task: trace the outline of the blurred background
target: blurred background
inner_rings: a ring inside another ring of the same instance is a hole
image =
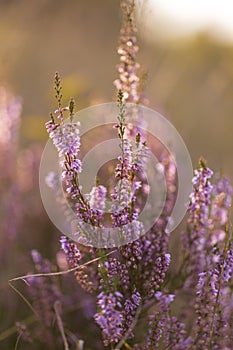
[[[30,258],[30,250],[35,248],[43,252],[45,256],[54,259],[59,246],[58,235],[43,209],[40,198],[38,182],[38,170],[41,153],[47,139],[44,123],[49,119],[49,113],[56,108],[53,86],[54,71],[59,71],[62,78],[64,101],[65,105],[72,95],[75,99],[78,110],[94,104],[115,100],[116,91],[112,83],[117,77],[116,65],[118,61],[116,50],[121,22],[121,14],[118,0],[72,0],[68,1],[54,0],[31,1],[27,0],[0,0],[0,68],[1,104],[9,107],[0,109],[0,160],[1,170],[0,181],[1,213],[0,251],[1,271],[0,284],[1,290],[0,321],[2,348],[11,349],[7,333],[14,335],[14,322],[27,316],[29,310],[9,288],[7,284],[8,279],[33,270]],[[233,12],[233,4],[227,0],[218,1],[150,0],[146,1],[137,0],[138,39],[140,50],[138,56],[138,60],[148,77],[145,86],[150,107],[157,110],[173,123],[183,138],[188,148],[195,168],[200,156],[206,158],[210,167],[232,177],[233,171],[232,153],[233,145],[232,131],[233,127],[233,24],[231,16]],[[8,122],[6,118],[11,118],[12,113],[21,114],[15,119],[11,119],[13,132],[8,140],[6,136]],[[12,112],[12,104],[18,112]],[[18,96],[21,100],[15,100],[13,96]]]
[[[221,168],[229,174],[233,169],[231,153],[233,142],[231,135],[233,102],[232,96],[233,80],[232,55],[233,27],[231,19],[232,5],[230,1],[181,1],[140,0],[138,6],[138,31],[140,50],[138,59],[148,76],[146,91],[151,107],[161,112],[175,125],[187,144],[194,164],[200,155],[206,157],[213,168]],[[116,50],[121,18],[119,8],[119,1],[72,0],[68,2],[48,0],[30,2],[26,0],[16,1],[6,1],[0,0],[0,19],[0,83],[9,85],[14,94],[22,96],[23,102],[21,136],[21,145],[38,142],[45,142],[47,138],[44,124],[55,105],[53,97],[53,73],[58,70],[63,80],[64,98],[68,100],[70,96],[75,97],[78,109],[100,102],[112,100],[115,92],[112,82],[117,76],[115,66],[118,61]]]

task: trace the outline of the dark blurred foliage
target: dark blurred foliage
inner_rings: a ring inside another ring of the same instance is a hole
[[[57,231],[50,222],[42,206],[40,198],[38,182],[38,172],[40,156],[43,146],[47,139],[44,123],[49,119],[49,112],[55,108],[53,85],[54,72],[58,70],[63,79],[64,100],[67,102],[72,95],[75,99],[78,110],[96,103],[112,100],[115,94],[115,89],[112,82],[117,76],[115,66],[118,61],[116,50],[121,19],[118,0],[76,0],[64,1],[58,0],[12,1],[0,0],[0,85],[7,85],[15,95],[22,96],[23,102],[22,119],[20,133],[19,148],[9,162],[16,163],[22,174],[27,168],[27,180],[21,196],[23,214],[17,238],[12,239],[6,238],[5,233],[1,231],[1,270],[0,285],[1,289],[0,330],[3,331],[13,326],[15,321],[27,317],[29,313],[23,302],[7,285],[8,279],[33,270],[30,254],[30,250],[35,248],[43,252],[44,256],[50,258],[54,261],[59,244]],[[231,176],[233,172],[232,152],[233,146],[232,130],[233,126],[232,114],[233,108],[233,45],[217,42],[204,33],[182,40],[149,43],[139,26],[139,41],[140,51],[138,59],[147,73],[146,93],[150,101],[150,106],[165,115],[175,126],[185,141],[195,166],[199,157],[203,155],[213,169],[221,170]],[[0,344],[0,349],[13,349],[16,338],[13,329],[11,338]],[[4,172],[5,164],[1,162],[1,172]],[[0,187],[2,192],[9,189]]]

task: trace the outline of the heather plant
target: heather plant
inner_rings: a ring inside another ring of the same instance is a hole
[[[173,276],[169,275],[171,256],[169,249],[169,233],[166,228],[176,197],[176,173],[172,157],[162,155],[161,159],[166,177],[168,191],[164,210],[160,218],[146,234],[130,243],[110,251],[106,258],[106,250],[87,248],[66,237],[61,237],[61,245],[70,267],[79,269],[75,272],[76,281],[86,293],[91,294],[96,304],[96,311],[92,316],[100,328],[104,347],[118,349],[122,347],[134,349],[165,349],[169,348],[180,349],[220,349],[223,345],[228,349],[232,342],[231,333],[231,311],[226,306],[231,294],[232,258],[232,240],[229,219],[229,211],[231,204],[232,189],[228,179],[217,174],[213,178],[213,171],[207,167],[206,163],[202,158],[193,176],[193,191],[190,195],[190,203],[188,211],[187,228],[182,234],[181,248],[183,253],[177,275]],[[75,207],[81,220],[100,226],[105,204],[107,189],[101,185],[95,186],[88,195],[82,193],[77,176],[67,191],[70,196],[81,201]],[[148,156],[146,144],[144,142],[143,160],[136,165],[131,161],[134,159],[133,148],[128,141],[124,141],[125,126],[123,95],[120,89],[119,96],[119,122],[116,126],[121,144],[122,154],[116,167],[115,176],[132,181],[135,171],[146,165],[145,160]],[[68,177],[68,186],[73,175],[71,171],[81,172],[81,160],[70,156],[70,146],[79,151],[80,139],[70,136],[70,123],[67,130],[62,124],[56,124],[53,117],[47,124],[52,139],[54,136],[54,129],[63,128],[67,133],[59,143],[56,138],[54,143],[61,155],[71,160],[69,165],[61,161],[61,166],[66,165],[61,177]],[[113,207],[115,211],[112,216],[112,224],[120,226],[134,220],[133,204],[136,200],[131,199],[135,197],[134,186],[119,186],[113,197]],[[182,314],[176,307],[176,300],[188,294],[191,299],[188,304],[188,310]],[[83,257],[94,260],[90,267],[81,264]],[[131,203],[131,212],[125,209],[126,203]],[[140,139],[140,135],[136,134],[136,146]],[[189,322],[193,323],[192,329],[188,328]],[[118,200],[122,194],[123,204]],[[72,159],[76,161],[72,170]],[[137,181],[136,189],[142,184]],[[60,81],[56,74],[55,81]],[[70,145],[66,139],[72,140]]]
[[[130,349],[139,350],[168,349],[183,350],[232,349],[233,303],[232,283],[233,263],[233,246],[231,225],[229,218],[233,191],[229,179],[211,171],[205,160],[201,159],[193,177],[193,189],[191,193],[185,228],[180,234],[181,239],[177,244],[180,254],[175,271],[170,268],[173,255],[169,245],[170,237],[168,225],[177,196],[178,186],[175,159],[163,148],[159,153],[159,164],[166,182],[167,191],[163,210],[159,218],[146,233],[142,235],[143,225],[138,218],[144,198],[149,190],[144,175],[150,150],[143,127],[135,129],[127,123],[127,103],[132,101],[135,105],[143,101],[139,75],[139,66],[136,60],[137,47],[134,19],[134,0],[128,3],[122,2],[123,20],[118,51],[121,60],[118,66],[119,77],[115,82],[118,92],[118,113],[114,127],[119,139],[119,156],[113,173],[114,179],[111,186],[105,186],[99,178],[89,193],[84,193],[79,181],[82,168],[80,126],[74,119],[74,99],[70,100],[69,106],[62,106],[62,87],[59,75],[55,74],[55,87],[57,107],[46,124],[47,131],[58,153],[61,172],[61,179],[53,173],[48,174],[47,183],[56,192],[58,203],[66,209],[65,201],[69,202],[77,217],[76,234],[73,239],[64,235],[60,237],[61,249],[57,256],[57,265],[50,263],[34,249],[31,253],[36,272],[21,277],[25,282],[29,297],[26,301],[34,313],[36,325],[29,330],[23,322],[17,322],[17,329],[20,339],[32,345],[38,342],[51,349]],[[105,225],[111,228],[119,228],[118,242],[99,233]],[[105,214],[108,197],[112,198],[110,215]],[[121,244],[127,234],[132,238],[127,244]],[[62,182],[65,197],[60,191],[57,183]],[[90,247],[89,241],[97,243]],[[152,151],[158,144],[152,144]],[[101,249],[97,244],[101,239]]]

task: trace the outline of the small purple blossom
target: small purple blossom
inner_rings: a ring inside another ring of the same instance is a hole
[[[229,282],[233,275],[233,243],[229,248],[226,253],[226,257],[224,261],[223,269],[222,278],[225,283]]]
[[[97,306],[99,307],[99,311],[94,316],[95,320],[102,330],[102,334],[104,345],[106,346],[111,343],[115,343],[119,341],[123,334],[123,323],[122,300],[123,296],[120,292],[111,293],[107,295],[102,291],[98,296]]]
[[[194,190],[190,196],[190,205],[189,209],[190,213],[190,217],[189,221],[194,225],[196,223],[200,224],[204,226],[208,226],[209,212],[209,208],[211,197],[212,190],[213,186],[211,185],[210,180],[214,172],[201,163],[201,164],[198,170],[195,170],[194,175],[193,182]]]
[[[105,207],[105,203],[106,199],[107,190],[104,186],[100,185],[92,188],[92,189],[89,196],[89,202],[92,209],[97,209],[100,211],[104,211]]]
[[[51,131],[49,135],[58,151],[59,157],[65,156],[67,154],[73,154],[77,155],[79,151],[80,144],[79,131],[79,127],[80,123],[76,123],[72,123],[74,124],[69,123],[58,125],[60,126]],[[75,163],[72,165],[78,167]],[[80,169],[80,164],[79,167]],[[73,161],[74,162],[74,158]]]
[[[61,246],[66,256],[67,260],[71,266],[75,267],[75,266],[79,265],[79,263],[81,259],[81,255],[79,250],[76,244],[69,239],[69,238],[65,236],[61,236],[60,240]]]
[[[135,9],[133,3],[128,4],[123,1],[121,5],[123,14],[123,22],[119,42],[118,53],[120,57],[120,62],[117,67],[118,68],[119,78],[113,82],[118,90],[123,90],[124,100],[127,102],[140,103],[140,83],[138,75],[138,71],[140,66],[136,61],[136,55],[138,51],[138,47],[136,44],[136,29],[133,23],[133,13]]]
[[[61,236],[60,240],[61,246],[66,256],[66,258],[70,268],[74,268],[79,267],[74,273],[77,281],[83,289],[87,292],[91,293],[93,290],[94,286],[87,273],[87,267],[85,266],[81,266],[81,262],[80,261],[82,257],[79,249],[76,243],[67,237],[65,236]]]
[[[125,303],[124,304],[124,323],[125,331],[126,331],[131,328],[135,317],[136,312],[139,307],[140,303],[141,305],[142,299],[141,294],[135,290],[134,289],[133,295],[132,293],[131,299],[126,299]],[[129,335],[129,338],[133,338],[134,336],[133,331],[131,331]]]
[[[210,181],[213,175],[212,170],[207,167],[204,161],[201,160],[199,168],[194,172],[193,185],[193,191],[190,196],[190,202],[187,233],[185,233],[183,242],[185,251],[189,253],[189,263],[187,268],[187,272],[189,276],[185,283],[187,287],[196,283],[198,274],[205,269],[206,263],[205,251],[211,248],[211,243],[210,230],[213,223],[210,216],[212,199],[212,191],[213,187]]]

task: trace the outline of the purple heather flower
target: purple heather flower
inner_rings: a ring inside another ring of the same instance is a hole
[[[146,339],[146,345],[145,349],[151,349],[152,347],[157,348],[158,348],[159,344],[159,342],[163,334],[164,330],[164,329],[166,326],[167,321],[167,317],[164,315],[160,315],[159,312],[155,312],[154,314],[149,316],[148,329]]]
[[[193,191],[190,196],[190,202],[187,233],[186,231],[183,236],[184,251],[189,254],[189,262],[187,268],[188,277],[185,283],[186,287],[192,286],[197,282],[198,274],[203,271],[206,265],[206,252],[211,246],[210,230],[212,226],[213,222],[210,216],[212,199],[212,191],[213,187],[210,181],[212,177],[213,173],[205,164],[203,161],[200,161],[200,166],[194,173],[195,175],[193,179]]]
[[[215,175],[214,179],[215,181],[213,185],[209,181],[213,177],[213,173],[202,161],[199,168],[195,172],[195,176],[193,181],[194,189],[191,195],[191,202],[188,221],[188,231],[184,237],[184,249],[188,254],[188,258],[187,272],[189,276],[186,280],[185,286],[194,286],[199,274],[199,293],[201,293],[201,286],[208,277],[208,273],[211,273],[211,292],[214,296],[214,287],[219,269],[215,269],[216,264],[222,264],[224,247],[224,243],[227,237],[225,226],[228,220],[228,213],[231,202],[232,189],[228,180]]]
[[[167,254],[168,250],[169,239],[170,233],[169,229],[169,225],[171,222],[171,218],[170,216],[176,201],[176,167],[175,162],[171,154],[163,153],[160,158],[160,168],[163,169],[163,176],[165,177],[167,189],[167,194],[162,214],[160,216],[151,229],[148,233],[144,243],[148,244],[146,242],[148,239],[151,243],[148,248],[148,252],[144,254],[146,254],[146,258],[152,263],[154,257],[162,254]],[[147,247],[144,248],[147,249]]]
[[[190,348],[193,343],[193,339],[191,337],[187,337],[185,327],[185,325],[179,321],[175,316],[171,316],[170,304],[174,301],[176,295],[170,294],[164,294],[160,291],[155,293],[155,297],[158,301],[157,307],[158,311],[155,312],[151,315],[149,315],[148,329],[146,339],[146,344],[144,348],[142,348],[146,350],[158,348],[170,348],[177,350],[185,350]]]
[[[120,285],[123,290],[123,291],[127,292],[129,290],[130,286],[130,280],[129,271],[127,267],[127,263],[121,262],[116,258],[112,258],[110,257],[104,264],[106,271],[109,285],[113,287],[114,286],[116,281],[118,280]]]
[[[169,267],[171,258],[170,254],[158,255],[153,258],[150,255],[150,249],[148,249],[149,253],[149,255],[145,258],[143,278],[144,282],[143,283],[143,288],[146,292],[149,297],[152,297],[156,291],[160,288],[165,279],[166,273]],[[152,253],[156,255],[156,252]]]
[[[146,344],[143,350],[156,349],[161,349],[161,341],[164,346],[162,348],[171,348],[175,350],[185,350],[190,349],[193,344],[193,339],[186,336],[186,332],[184,324],[178,321],[176,317],[171,317],[166,314],[162,314],[158,312],[153,313],[155,314],[149,316],[148,329],[146,340]],[[137,350],[137,347],[133,348]]]
[[[193,179],[193,183],[194,189],[190,196],[190,205],[189,209],[190,215],[189,222],[193,225],[197,224],[204,226],[208,226],[209,214],[209,207],[211,200],[212,189],[213,187],[210,182],[213,174],[212,170],[211,170],[205,166],[201,165],[194,173],[195,175]]]
[[[142,299],[140,293],[135,290],[132,295],[132,300],[134,304],[134,305],[138,307],[140,304]]]
[[[211,241],[212,245],[217,244],[221,251],[224,249],[224,243],[226,235],[226,225],[229,220],[229,209],[231,205],[232,199],[233,190],[231,186],[228,178],[220,177],[219,174],[214,176],[214,181],[212,193],[213,199],[212,198],[211,213],[212,222],[211,233]]]
[[[220,303],[222,309],[221,314],[222,312],[222,318],[221,329],[220,326],[218,332],[219,336],[218,343],[220,349],[230,349],[232,348],[233,340],[232,328],[233,312],[233,298],[232,289],[229,287],[224,287],[221,294]]]
[[[133,269],[137,269],[139,264],[142,259],[142,253],[143,255],[141,243],[140,239],[138,239],[133,242],[126,245],[120,248],[122,255],[127,261],[126,263],[127,267],[133,266],[132,267]]]
[[[89,194],[83,195],[84,201],[76,203],[77,214],[80,219],[84,221],[84,226],[86,222],[87,223],[96,226],[101,227],[102,225],[101,223],[103,218],[105,206],[107,190],[104,186],[100,185],[98,186],[94,186]],[[66,190],[71,194],[71,198],[75,199],[79,197],[81,191],[81,187],[79,187],[79,191],[72,186]]]
[[[195,349],[198,348],[208,349],[211,347],[214,349],[224,348],[225,345],[230,343],[229,337],[232,332],[231,326],[231,322],[229,319],[229,312],[233,314],[232,310],[233,310],[232,306],[229,302],[229,281],[231,280],[233,268],[233,255],[232,244],[226,252],[218,253],[218,250],[212,252],[213,256],[208,260],[209,266],[207,270],[200,273],[197,288],[195,308],[197,316],[196,324],[193,331],[193,338],[195,338]]]
[[[134,159],[133,170],[136,171],[143,172],[145,168],[147,163],[147,159],[150,157],[149,153],[149,149],[145,144],[140,142],[137,147],[135,151],[135,155]]]
[[[127,139],[123,139],[122,150],[124,155],[124,159],[126,164],[131,164],[133,159],[132,145],[130,141]]]
[[[86,223],[92,223],[92,225],[98,225],[99,221],[99,214],[98,210],[91,209],[89,204],[84,198],[81,192],[81,187],[78,183],[78,179],[77,175],[82,171],[82,164],[81,160],[77,157],[79,152],[80,146],[79,127],[80,123],[64,123],[62,118],[61,124],[49,133],[50,137],[57,149],[59,157],[64,157],[60,163],[63,169],[62,174],[62,178],[66,185],[66,191],[71,199],[76,201],[75,207],[77,211],[77,216]],[[53,116],[51,122],[48,122],[48,132],[51,128],[51,125],[54,124]]]
[[[65,236],[61,236],[60,240],[61,246],[66,256],[68,263],[73,267],[78,266],[81,259],[81,255],[79,250],[76,244],[69,239],[69,238]]]
[[[225,283],[229,281],[232,278],[233,274],[233,243],[227,251],[226,256],[224,263],[223,269],[222,278]]]
[[[61,107],[57,109],[54,111],[54,114],[57,114],[57,118],[62,120],[63,122],[63,112],[65,111],[69,111],[69,107],[65,107],[61,108]]]
[[[53,120],[49,120],[49,121],[45,123],[46,128],[48,133],[51,133],[58,128],[60,124],[55,123]]]
[[[78,154],[80,145],[79,128],[80,123],[79,122],[77,123],[72,123],[62,124],[58,127],[52,131],[51,131],[49,135],[58,151],[59,157],[65,156],[67,154],[71,154],[76,155]],[[77,167],[73,158],[73,167]],[[80,171],[80,165],[78,165],[79,173]]]
[[[191,349],[194,342],[192,337],[187,337],[187,333],[185,327],[186,326],[175,317],[169,316],[169,321],[164,333],[165,333],[165,343],[166,347],[171,347],[171,349],[178,350],[184,350]]]
[[[58,151],[59,157],[63,157],[60,164],[63,169],[62,174],[62,178],[66,186],[66,191],[69,195],[70,199],[75,201],[75,205],[77,218],[81,220],[80,227],[84,224],[91,224],[94,226],[100,226],[100,221],[102,217],[102,209],[98,208],[92,208],[88,200],[89,197],[93,205],[95,200],[100,202],[95,204],[103,206],[103,199],[106,194],[104,192],[103,186],[100,186],[92,191],[89,196],[83,195],[81,191],[82,189],[78,182],[78,175],[82,170],[82,161],[77,157],[79,152],[80,146],[79,127],[80,123],[64,123],[62,118],[61,124],[49,133],[52,140]],[[51,123],[48,124],[49,131],[51,124],[54,124],[54,120],[52,116]],[[102,201],[100,204],[101,198],[102,195]]]
[[[174,301],[175,297],[175,295],[173,294],[164,294],[160,291],[158,291],[155,293],[155,297],[158,301],[159,302],[158,305],[160,311],[165,313],[169,311],[170,304]]]
[[[134,201],[135,196],[135,192],[139,187],[138,182],[136,186],[132,186],[132,182],[126,179],[121,179],[123,180],[119,180],[114,190],[114,194],[112,195],[113,201],[111,210],[114,212],[119,211],[119,212],[125,208],[130,206],[131,202]]]
[[[107,190],[104,186],[100,185],[98,186],[93,187],[88,197],[89,197],[90,208],[95,209],[100,211],[104,211],[105,207],[105,203],[106,199]]]
[[[61,246],[65,254],[70,268],[74,268],[79,266],[81,265],[80,261],[82,257],[81,256],[80,250],[78,248],[77,244],[66,236],[61,236],[60,240]],[[93,284],[88,275],[86,272],[87,271],[87,267],[86,266],[82,266],[74,272],[76,280],[85,291],[91,293],[93,290]]]
[[[196,300],[195,309],[197,316],[196,325],[193,330],[193,337],[195,340],[195,349],[208,349],[214,346],[215,341],[212,335],[217,334],[217,330],[219,315],[215,310],[215,308],[218,302],[217,300],[219,284],[219,272],[217,269],[210,270],[210,271],[199,273],[199,281],[197,287],[197,296]]]
[[[128,140],[123,139],[123,149],[122,156],[119,157],[120,163],[117,165],[115,175],[119,180],[114,189],[114,193],[112,195],[113,202],[111,207],[113,227],[121,227],[127,225],[127,229],[130,235],[135,239],[139,237],[142,230],[142,224],[137,221],[137,219],[140,209],[136,205],[136,201],[137,199],[136,194],[137,190],[141,187],[141,182],[132,178],[135,176],[140,170],[141,172],[141,167],[144,162],[145,152],[139,152],[140,146],[135,147],[131,146]],[[141,149],[145,149],[146,146],[142,146]]]
[[[135,315],[137,310],[142,301],[142,298],[140,293],[135,290],[134,291],[130,299],[126,299],[125,303],[124,304],[124,325],[125,331],[126,331],[131,328],[135,317]],[[135,337],[134,336],[133,331],[131,331],[128,337],[131,338]]]
[[[47,186],[54,190],[56,192],[58,191],[59,187],[59,179],[58,175],[54,172],[49,172],[45,179]]]
[[[214,197],[220,195],[220,194],[224,194],[224,206],[229,208],[231,206],[232,202],[233,189],[230,183],[230,179],[227,177],[223,177],[219,174],[218,173],[214,175],[214,179],[213,190],[212,192]]]
[[[123,324],[124,318],[123,320],[122,303],[123,295],[118,292],[107,294],[101,292],[96,299],[98,299],[97,303],[99,310],[94,316],[95,320],[102,330],[102,334],[103,340],[105,346],[109,345],[110,343],[114,343],[118,342],[121,338],[123,334]]]
[[[124,95],[124,100],[127,102],[140,103],[140,83],[138,75],[138,71],[140,66],[136,61],[136,55],[138,51],[138,47],[136,44],[136,29],[133,24],[133,18],[134,4],[127,5],[124,1],[121,5],[123,14],[123,22],[121,30],[120,38],[119,42],[118,53],[120,56],[120,62],[117,67],[118,68],[119,78],[113,82],[118,90],[122,90]]]

